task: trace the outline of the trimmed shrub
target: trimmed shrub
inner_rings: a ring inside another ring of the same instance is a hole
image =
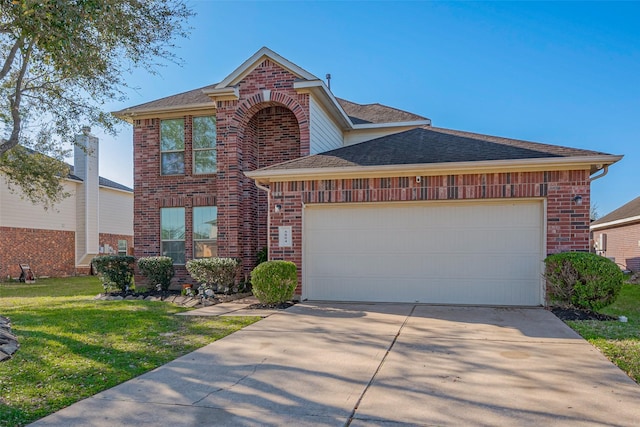
[[[131,256],[108,255],[95,257],[92,262],[96,271],[100,274],[103,282],[106,285],[112,286],[122,291],[126,291],[132,283],[134,272],[135,258]]]
[[[229,292],[234,289],[235,282],[240,266],[238,260],[231,258],[205,258],[187,261],[186,267],[192,278],[199,283],[215,287],[217,292]]]
[[[251,273],[251,281],[254,296],[263,304],[276,304],[291,300],[298,282],[296,265],[292,262],[284,261],[268,261],[258,265]]]
[[[145,276],[148,280],[149,287],[154,287],[159,284],[163,291],[168,291],[172,279],[175,273],[172,260],[170,257],[162,256],[154,256],[152,257],[143,257],[139,259],[137,263],[141,274]]]
[[[545,276],[547,283],[547,291],[550,301],[559,305],[569,305],[592,310],[598,310],[609,305],[615,301],[619,294],[625,276],[614,262],[604,257],[590,253],[576,252],[567,252],[548,256],[545,260]]]

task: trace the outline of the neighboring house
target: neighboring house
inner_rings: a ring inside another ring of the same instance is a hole
[[[257,251],[268,245],[270,259],[292,260],[299,267],[299,298],[319,300],[388,301],[467,304],[534,305],[544,303],[543,260],[548,253],[589,250],[590,182],[592,175],[619,160],[621,156],[432,127],[428,118],[378,104],[363,105],[336,98],[322,80],[268,49],[262,48],[221,82],[113,113],[133,124],[135,184],[135,256],[170,255],[175,261],[178,280],[190,280],[183,265],[189,259],[213,255],[241,258],[246,278],[255,264]]]
[[[87,133],[77,137],[77,146],[74,151],[74,165],[64,184],[64,190],[71,195],[49,210],[21,198],[19,193],[10,192],[2,177],[3,184],[0,188],[0,278],[18,278],[20,274],[19,264],[28,264],[37,277],[58,277],[90,273],[90,260],[101,253],[126,254],[133,246],[133,189],[98,176],[98,139]]]
[[[623,268],[635,272],[640,272],[640,197],[638,197],[628,203],[597,220],[591,223],[591,230],[593,235],[595,252],[611,259]]]

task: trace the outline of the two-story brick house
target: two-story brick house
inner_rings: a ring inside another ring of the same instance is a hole
[[[115,112],[134,126],[135,256],[172,255],[181,281],[188,278],[183,263],[194,257],[225,256],[242,258],[245,275],[255,266],[257,252],[268,245],[270,259],[291,259],[299,266],[301,299],[355,300],[524,305],[544,303],[544,286],[541,279],[542,260],[549,252],[589,249],[589,201],[591,176],[621,158],[603,153],[522,141],[432,127],[428,118],[378,104],[362,105],[336,98],[320,79],[264,47],[219,83]]]

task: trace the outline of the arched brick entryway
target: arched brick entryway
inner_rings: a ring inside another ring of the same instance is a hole
[[[260,89],[251,93],[241,93],[240,101],[219,101],[217,110],[218,126],[218,166],[217,183],[218,205],[218,236],[220,256],[241,258],[243,266],[243,272],[246,278],[255,265],[257,252],[267,245],[267,199],[263,191],[257,189],[254,182],[245,176],[244,172],[309,154],[309,143],[308,94],[299,94],[286,87],[287,93],[275,90]]]

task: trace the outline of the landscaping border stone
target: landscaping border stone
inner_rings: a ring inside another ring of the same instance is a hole
[[[11,328],[11,323],[8,317],[0,316],[0,362],[11,359],[14,353],[15,354],[19,348],[19,344],[16,336],[12,333]]]

